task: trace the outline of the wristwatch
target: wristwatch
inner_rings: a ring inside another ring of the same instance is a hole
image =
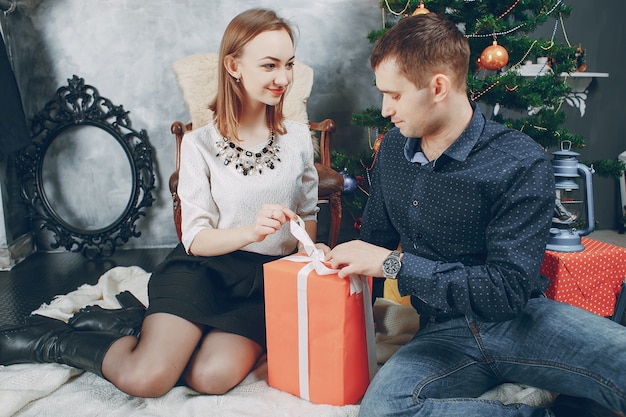
[[[383,262],[382,267],[384,278],[391,279],[396,279],[397,275],[400,271],[401,265],[400,255],[401,255],[400,251],[394,250]]]

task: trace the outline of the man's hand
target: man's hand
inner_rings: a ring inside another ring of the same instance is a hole
[[[359,274],[368,276],[379,277],[383,276],[382,266],[383,262],[391,252],[389,249],[377,246],[358,240],[348,242],[339,244],[326,255],[326,261],[330,262],[332,268],[340,270],[338,274],[342,278],[351,274]]]

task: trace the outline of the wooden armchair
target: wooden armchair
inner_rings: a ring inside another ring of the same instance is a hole
[[[326,119],[320,122],[309,122],[310,129],[319,134],[319,140],[320,154],[319,161],[315,163],[319,178],[318,204],[329,204],[330,222],[328,244],[331,248],[335,246],[338,239],[342,218],[341,193],[343,189],[343,177],[331,167],[330,142],[331,136],[336,130],[336,125],[332,119]],[[175,171],[170,175],[169,186],[173,201],[174,221],[179,241],[181,238],[181,215],[180,200],[177,193],[178,179],[180,164],[180,148],[185,132],[192,129],[192,123],[184,124],[177,121],[171,124],[171,131],[175,136],[176,142]]]

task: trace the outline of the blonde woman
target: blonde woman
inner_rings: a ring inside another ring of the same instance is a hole
[[[265,332],[262,264],[297,251],[297,242],[284,223],[297,216],[304,220],[306,229],[314,241],[316,232],[317,194],[318,177],[313,162],[313,151],[308,126],[283,119],[282,110],[284,96],[292,81],[294,61],[294,36],[290,25],[270,10],[254,9],[242,13],[232,20],[225,31],[220,49],[219,90],[211,109],[216,114],[212,123],[188,133],[182,144],[178,192],[182,210],[182,242],[152,274],[148,289],[150,303],[138,337],[99,331],[77,330],[62,322],[43,318],[32,320],[29,326],[5,329],[0,332],[0,363],[47,362],[63,363],[93,372],[109,380],[121,390],[134,396],[155,397],[165,394],[181,380],[200,393],[223,394],[238,384],[254,366],[265,348]]]

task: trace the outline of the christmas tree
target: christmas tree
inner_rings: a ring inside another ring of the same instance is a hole
[[[573,11],[560,0],[513,0],[506,2],[497,0],[381,0],[382,28],[369,33],[367,37],[370,43],[374,43],[386,30],[402,19],[413,14],[433,12],[446,15],[459,26],[468,39],[471,51],[470,66],[467,78],[468,94],[471,99],[487,108],[491,118],[509,127],[525,132],[549,152],[558,149],[563,141],[569,141],[573,150],[585,147],[585,137],[569,132],[565,126],[566,115],[562,108],[571,90],[567,80],[570,73],[585,71],[584,52],[581,47],[569,44],[563,21]],[[368,175],[377,150],[377,143],[392,126],[388,120],[382,117],[378,108],[372,107],[353,115],[353,123],[367,128],[370,136],[370,151],[360,155],[350,155],[340,151],[333,152],[334,168],[355,176],[358,182],[358,189],[344,200],[349,209],[362,209],[368,194]],[[598,175],[618,177],[624,169],[624,164],[619,161],[582,161],[588,165],[592,165]],[[546,22],[554,22],[554,28],[550,40],[532,36],[536,29]],[[563,30],[567,44],[560,44],[555,41],[556,30]]]

